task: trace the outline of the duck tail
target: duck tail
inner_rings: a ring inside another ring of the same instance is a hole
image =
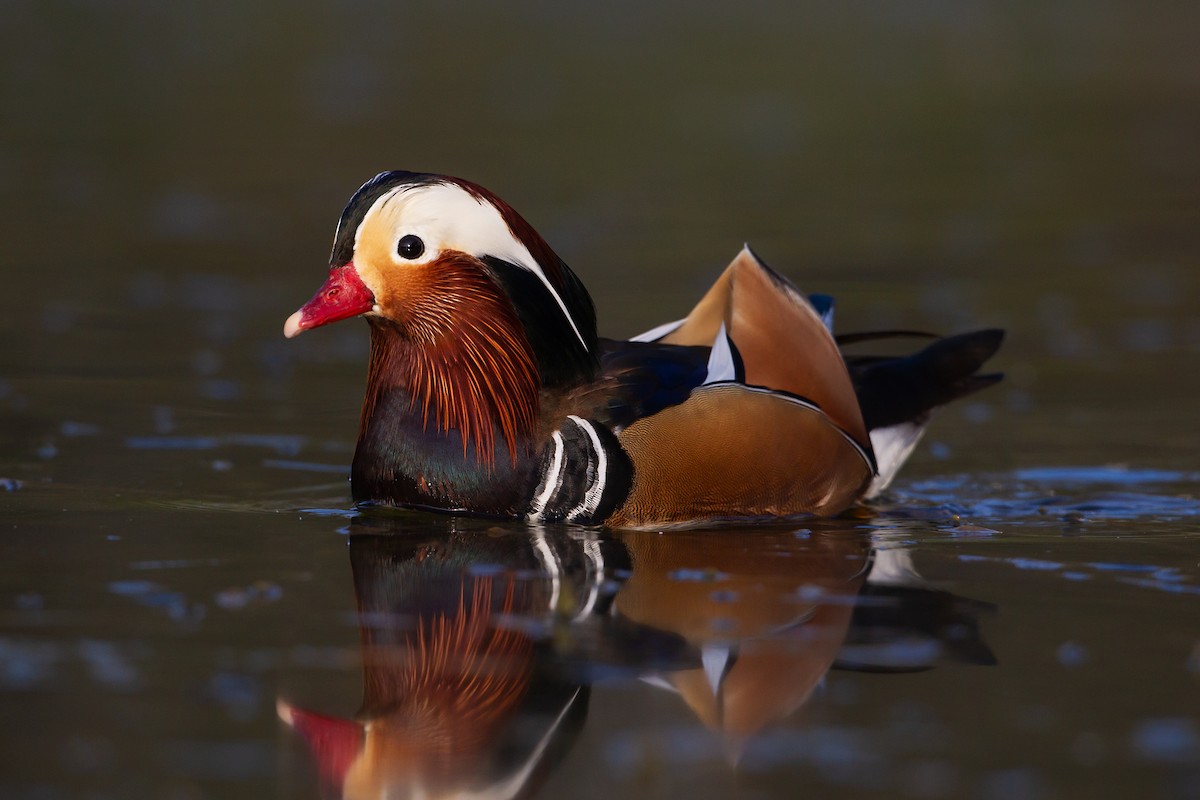
[[[915,353],[901,356],[844,355],[879,464],[879,474],[866,496],[873,496],[886,488],[923,433],[933,409],[991,386],[1002,379],[1002,373],[980,373],[984,363],[996,353],[1005,337],[1002,329],[986,329],[942,338],[915,331],[888,331],[837,336],[839,346],[899,337],[919,337],[934,340]]]

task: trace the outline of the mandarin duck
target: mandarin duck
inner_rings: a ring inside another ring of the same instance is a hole
[[[371,334],[367,384],[351,472],[353,501],[548,522],[637,527],[680,526],[713,519],[836,515],[885,487],[918,440],[933,408],[997,382],[999,374],[976,374],[1001,343],[1003,332],[991,329],[939,339],[904,357],[843,356],[840,345],[907,332],[833,336],[831,298],[805,295],[745,247],[688,315],[625,342],[597,337],[595,305],[580,280],[528,222],[496,195],[471,181],[439,175],[392,170],[373,177],[351,197],[336,228],[328,278],[318,292],[284,323],[285,336],[358,315],[367,319]]]

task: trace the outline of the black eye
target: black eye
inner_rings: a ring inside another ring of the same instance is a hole
[[[425,247],[422,239],[415,235],[409,234],[402,237],[398,242],[397,251],[399,255],[403,258],[411,260],[418,258],[424,253]]]

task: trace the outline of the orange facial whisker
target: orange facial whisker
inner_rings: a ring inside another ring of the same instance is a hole
[[[439,433],[458,431],[462,438],[464,458],[473,446],[479,461],[493,468],[497,429],[515,466],[520,439],[531,434],[536,424],[540,381],[535,357],[511,303],[470,256],[447,256],[425,266],[418,292],[413,285],[404,293],[406,315],[395,324],[375,323],[381,340],[374,339],[362,420],[364,431],[382,394],[395,385],[403,387],[411,394],[410,411],[419,406],[424,430],[435,424]],[[419,282],[417,276],[409,276],[410,285]]]

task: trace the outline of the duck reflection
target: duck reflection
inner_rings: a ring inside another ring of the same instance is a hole
[[[627,531],[619,534],[632,559],[632,575],[614,599],[614,612],[655,628],[678,633],[700,653],[700,665],[646,676],[645,680],[677,693],[702,723],[722,735],[729,757],[736,762],[750,737],[764,728],[793,714],[806,702],[831,668],[873,672],[906,672],[928,669],[944,658],[982,664],[995,663],[993,655],[979,637],[978,614],[991,606],[927,587],[910,563],[908,549],[872,547],[870,537],[841,531],[815,535],[807,530],[750,533],[733,537],[708,532],[660,534]]]
[[[356,721],[332,718],[280,702],[280,716],[308,742],[330,795],[342,797],[513,797],[530,795],[571,746],[586,717],[591,683],[616,676],[636,677],[677,694],[700,721],[721,736],[734,762],[755,733],[798,711],[831,668],[900,672],[927,668],[943,657],[990,664],[993,656],[978,635],[979,604],[924,587],[900,550],[878,550],[859,532],[814,533],[791,530],[659,533],[506,527],[490,529],[463,519],[413,525],[409,516],[361,517],[352,524],[350,550],[363,647],[364,695]]]
[[[659,534],[637,532],[623,533],[620,538],[629,551],[633,567],[631,576],[614,601],[616,612],[645,625],[678,633],[701,653],[700,664],[690,669],[674,670],[647,677],[650,681],[677,693],[706,726],[722,732],[732,755],[737,756],[748,737],[763,727],[794,712],[807,698],[833,664],[852,619],[853,603],[869,572],[870,549],[865,539],[859,535],[806,537],[786,531],[735,538],[706,532]]]
[[[605,565],[622,562],[619,542],[602,541],[587,532],[551,534],[532,528],[485,528],[465,519],[405,524],[406,517],[357,517],[351,526],[350,553],[360,624],[364,686],[362,708],[356,721],[336,719],[280,702],[279,716],[307,740],[328,794],[340,797],[517,797],[529,793],[570,745],[585,719],[593,671],[598,669],[637,670],[644,664],[670,664],[686,658],[686,646],[679,637],[638,628],[607,614],[613,586]]]

